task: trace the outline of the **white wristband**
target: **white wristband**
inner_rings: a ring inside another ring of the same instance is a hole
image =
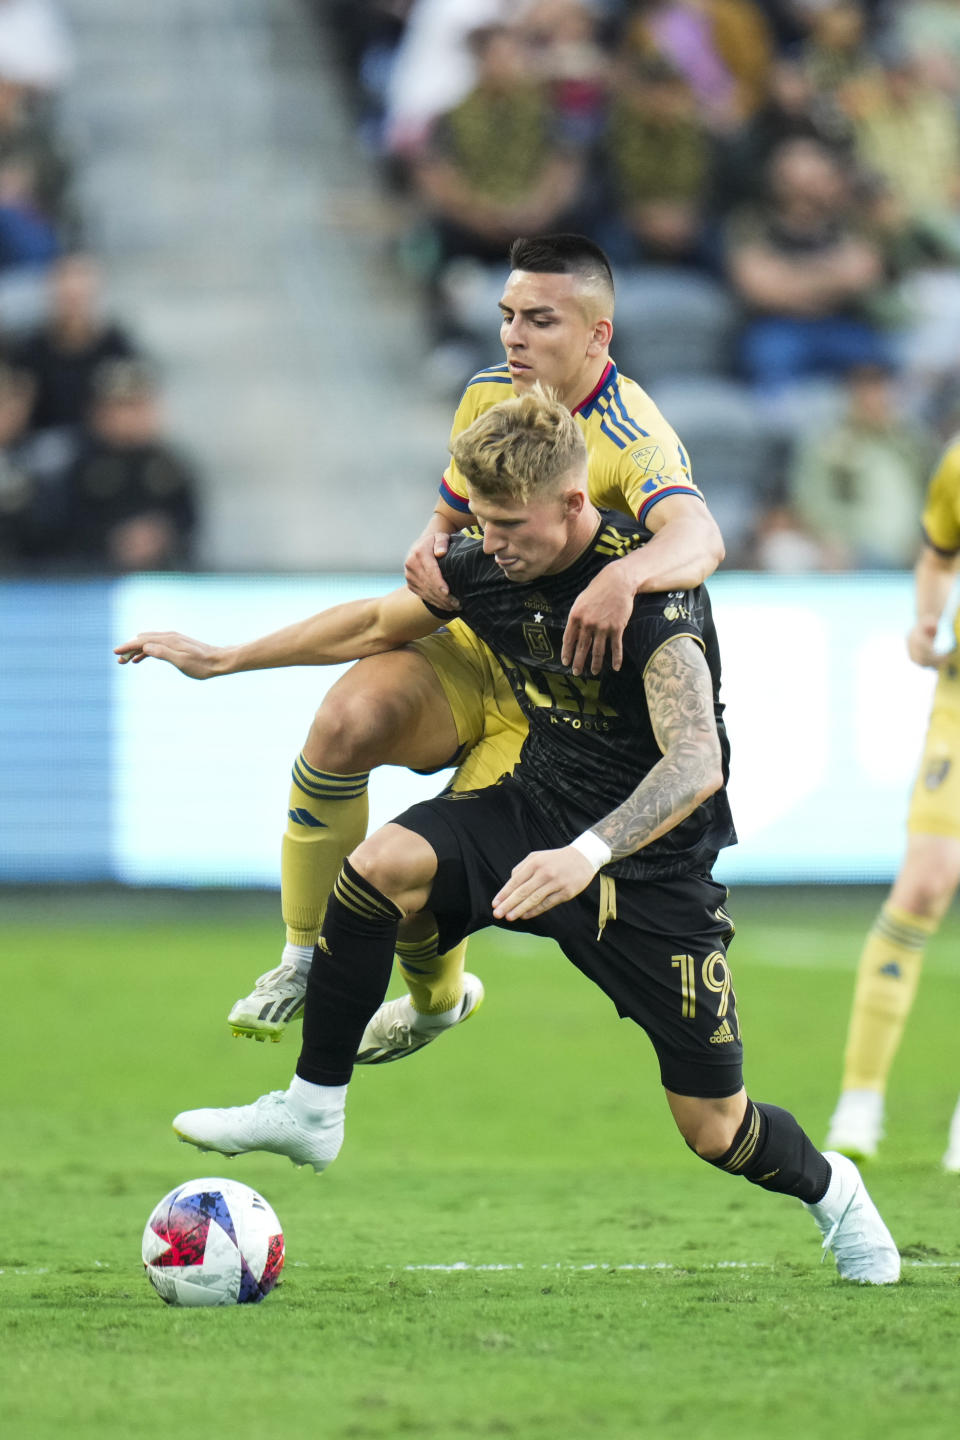
[[[595,873],[612,860],[612,851],[608,844],[593,831],[588,829],[569,843],[571,847],[579,851],[592,865]]]

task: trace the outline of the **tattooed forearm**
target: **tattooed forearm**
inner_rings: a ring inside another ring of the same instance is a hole
[[[624,803],[591,828],[610,846],[614,860],[629,855],[670,830],[720,787],[722,780],[721,752],[715,721],[710,673],[699,645],[687,636],[668,642],[651,661],[643,680],[654,733],[664,755]]]

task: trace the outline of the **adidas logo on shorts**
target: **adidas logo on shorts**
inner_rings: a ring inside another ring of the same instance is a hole
[[[735,1042],[736,1038],[728,1021],[725,1018],[710,1037],[710,1044],[722,1044]]]

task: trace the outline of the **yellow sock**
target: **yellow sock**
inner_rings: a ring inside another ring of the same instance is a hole
[[[437,955],[438,937],[435,931],[429,938],[415,941],[397,941],[396,952],[400,970],[409,992],[414,1010],[422,1014],[438,1014],[453,1008],[462,1000],[464,991],[463,978],[464,959],[467,946],[466,939],[443,956]]]
[[[937,927],[937,921],[917,916],[886,903],[882,908],[867,938],[861,955],[845,1054],[843,1090],[872,1090],[882,1094],[915,996],[926,944]]]
[[[281,848],[281,905],[289,944],[313,946],[317,941],[327,900],[346,856],[365,838],[369,813],[367,789],[369,772],[341,775],[313,769],[300,754],[294,763],[287,824]]]

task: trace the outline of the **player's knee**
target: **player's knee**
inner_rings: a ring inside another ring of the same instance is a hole
[[[939,866],[934,864],[924,869],[917,868],[901,878],[891,897],[897,906],[920,919],[936,920],[944,913],[957,887],[957,875],[953,866]]]
[[[303,753],[308,763],[320,769],[342,774],[348,774],[370,769],[382,762],[383,752],[396,731],[396,718],[389,703],[371,703],[370,696],[349,693],[337,694],[332,690],[315,714]]]
[[[947,909],[960,881],[960,841],[952,837],[920,834],[910,836],[906,856],[889,896],[893,905],[921,919],[938,920]]]
[[[388,824],[364,840],[349,857],[350,863],[366,881],[405,910],[419,909],[436,867],[436,856],[426,841],[396,825]]]
[[[384,844],[379,832],[366,838],[349,856],[349,862],[364,879],[383,894],[390,894],[391,889],[402,869],[402,856],[394,852],[393,847]]]
[[[737,1127],[733,1120],[725,1115],[707,1109],[702,1111],[675,1117],[678,1128],[687,1145],[700,1158],[708,1162],[713,1161],[726,1154],[732,1143]]]

